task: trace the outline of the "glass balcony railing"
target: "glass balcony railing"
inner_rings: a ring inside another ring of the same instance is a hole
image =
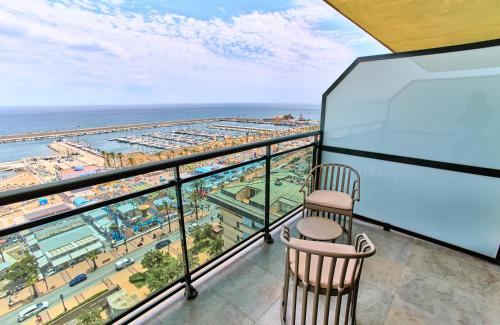
[[[18,208],[44,197],[49,199],[70,200],[69,194],[89,187],[103,190],[99,198],[70,210],[58,211],[32,218],[20,218],[14,223],[2,225],[0,229],[1,277],[0,320],[7,324],[22,323],[64,324],[71,321],[83,323],[89,320],[96,324],[114,321],[125,317],[130,320],[154,305],[157,297],[165,298],[183,289],[188,299],[197,296],[191,282],[212,269],[227,257],[232,256],[249,244],[260,238],[270,239],[269,231],[301,206],[303,198],[298,190],[311,167],[315,162],[318,132],[310,132],[252,143],[199,154],[130,167],[94,175],[0,193],[0,205],[4,208]],[[196,166],[233,154],[241,159],[214,169],[190,173],[187,165]],[[142,177],[158,177],[158,182],[148,187],[139,187]],[[249,151],[261,152],[252,156]]]

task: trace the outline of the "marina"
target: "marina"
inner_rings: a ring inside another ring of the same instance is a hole
[[[90,135],[123,132],[147,129],[159,128],[206,123],[222,122],[245,123],[249,123],[271,125],[287,126],[291,127],[305,125],[303,121],[297,120],[285,123],[274,121],[268,118],[264,119],[248,118],[203,118],[196,119],[169,121],[150,123],[132,124],[78,129],[55,131],[45,131],[21,134],[5,135],[0,135],[0,144],[5,143],[16,142],[35,141],[51,139],[58,139]],[[274,128],[256,127],[242,126],[226,124],[217,124],[209,126],[209,128],[236,131],[270,131]],[[208,135],[208,133],[203,134]]]
[[[67,137],[73,137],[87,135],[101,134],[118,132],[138,130],[144,129],[166,127],[196,123],[211,122],[220,121],[220,119],[208,118],[206,119],[197,119],[151,123],[134,124],[126,125],[79,129],[60,131],[49,131],[32,133],[11,135],[0,135],[0,144],[4,143],[15,142],[33,141],[49,139],[57,139]]]

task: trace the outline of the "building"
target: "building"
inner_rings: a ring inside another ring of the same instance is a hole
[[[224,245],[225,249],[231,247],[238,242],[248,237],[256,231],[264,227],[264,211],[265,205],[264,178],[261,176],[250,181],[228,185],[222,189],[213,193],[208,196],[208,200],[220,207],[222,216],[222,221]],[[301,204],[304,196],[299,191],[302,183],[297,181],[302,179],[295,174],[282,168],[278,168],[271,172],[270,222],[274,221]]]
[[[134,217],[139,213],[136,206],[133,204],[129,202],[115,207],[116,212],[120,214],[120,216],[124,219],[126,219]]]
[[[88,253],[94,251],[101,251],[104,247],[103,243],[104,239],[98,232],[88,225],[79,217],[66,219],[54,224],[33,229],[33,231],[24,233],[24,240],[29,251],[37,260],[38,266],[42,272],[46,272],[51,269],[63,269],[79,261],[83,260]]]
[[[97,173],[100,169],[100,168],[94,165],[88,165],[86,166],[76,166],[72,168],[65,169],[59,170],[57,172],[58,179],[62,180],[74,178],[84,176],[91,175]]]
[[[75,207],[79,207],[87,204],[91,202],[87,198],[81,197],[77,197],[73,199],[73,205],[74,203]]]
[[[67,204],[63,203],[51,206],[49,206],[43,205],[42,208],[35,210],[32,211],[24,214],[25,220],[30,221],[40,219],[48,216],[64,212],[70,210],[70,208]]]

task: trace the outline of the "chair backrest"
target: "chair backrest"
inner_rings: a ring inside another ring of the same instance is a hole
[[[310,172],[311,183],[309,184],[311,192],[315,190],[329,190],[343,192],[349,194],[355,201],[359,201],[360,197],[360,177],[358,172],[353,168],[349,166],[341,164],[329,163],[331,164],[322,164],[314,167]]]
[[[287,267],[290,268],[290,254],[295,254],[292,260],[301,262],[304,261],[305,265],[295,262],[293,266],[296,269],[290,269],[294,274],[304,268],[306,276],[304,281],[307,281],[311,272],[316,272],[315,279],[321,279],[325,271],[328,275],[329,283],[333,283],[333,279],[338,284],[338,288],[343,288],[346,281],[351,284],[357,282],[360,276],[364,259],[375,254],[376,250],[374,245],[365,233],[357,234],[354,246],[345,245],[323,242],[314,242],[290,237],[290,230],[288,226],[283,226],[281,233],[281,239],[287,248],[286,252],[287,258]],[[328,269],[323,269],[323,262],[327,258],[331,259]],[[311,268],[311,260],[318,262],[313,264],[317,265],[316,270]],[[298,258],[301,254],[305,254],[305,259]],[[351,250],[346,249],[350,247],[355,248]],[[347,278],[348,274],[352,278]],[[348,265],[350,269],[348,273]],[[341,272],[338,274],[334,273]]]

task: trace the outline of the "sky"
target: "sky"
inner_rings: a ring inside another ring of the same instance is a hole
[[[320,103],[321,95],[349,64],[358,56],[386,53],[389,51],[321,0],[122,0],[93,1],[89,0],[0,0],[0,106],[119,105],[123,104],[280,102],[285,103]]]

